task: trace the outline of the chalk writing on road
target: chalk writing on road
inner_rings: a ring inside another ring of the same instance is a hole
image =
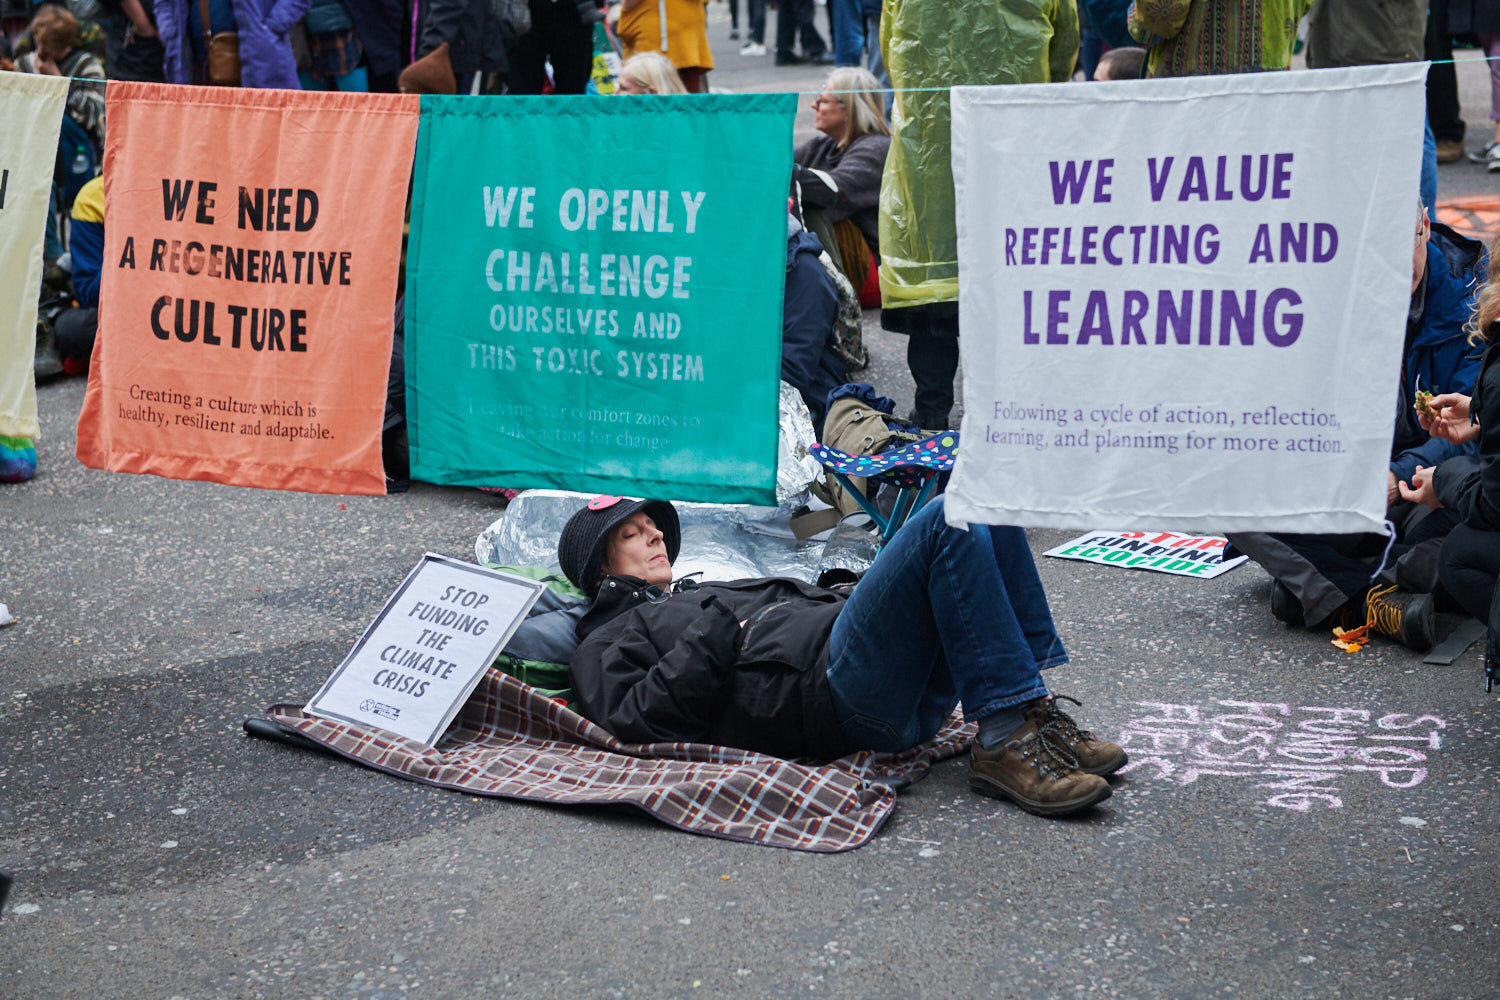
[[[1215,700],[1206,706],[1157,702],[1135,702],[1143,712],[1123,725],[1118,741],[1130,751],[1130,761],[1121,771],[1186,786],[1206,777],[1238,778],[1265,792],[1267,805],[1302,812],[1317,808],[1342,808],[1340,783],[1354,776],[1369,776],[1388,789],[1412,789],[1425,781],[1430,752],[1440,749],[1445,721],[1432,714],[1384,713],[1349,707],[1298,706],[1256,701]]]

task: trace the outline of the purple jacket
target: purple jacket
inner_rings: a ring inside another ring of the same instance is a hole
[[[239,38],[243,88],[301,89],[288,34],[310,6],[311,0],[233,0]],[[164,66],[166,81],[185,85],[192,82],[193,56],[189,37],[188,4],[199,0],[157,0],[154,10],[159,34],[165,50]]]

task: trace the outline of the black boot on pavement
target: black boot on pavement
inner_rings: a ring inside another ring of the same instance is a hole
[[[1270,599],[1270,610],[1275,619],[1290,626],[1301,627],[1306,624],[1304,612],[1300,601],[1289,588],[1279,580],[1272,580]]]
[[[1366,619],[1371,625],[1372,630],[1394,639],[1408,648],[1418,652],[1428,650],[1436,643],[1436,627],[1434,601],[1431,594],[1416,594],[1402,591],[1393,586],[1373,587],[1366,595]]]

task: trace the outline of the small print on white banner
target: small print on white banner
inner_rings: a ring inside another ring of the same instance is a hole
[[[1187,531],[1381,532],[1392,425],[1390,399],[1399,382],[1402,334],[1409,309],[1426,68],[1417,63],[1326,70],[1080,84],[953,88],[953,143],[964,383],[963,443],[946,496],[948,521],[1081,529],[1101,523],[1136,529],[1166,522]]]
[[[1205,579],[1216,577],[1245,562],[1248,557],[1241,555],[1225,561],[1223,555],[1228,540],[1222,537],[1190,535],[1161,531],[1116,531],[1099,529],[1043,552],[1047,556]]]
[[[507,574],[428,552],[400,585],[342,663],[305,708],[310,715],[382,730],[431,746],[435,744],[545,588],[543,583]]]

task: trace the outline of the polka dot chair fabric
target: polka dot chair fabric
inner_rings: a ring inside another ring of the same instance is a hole
[[[903,488],[920,487],[931,475],[952,470],[959,441],[959,433],[946,431],[896,449],[873,455],[852,454],[820,444],[810,446],[809,451],[825,468],[848,475],[878,480]]]

